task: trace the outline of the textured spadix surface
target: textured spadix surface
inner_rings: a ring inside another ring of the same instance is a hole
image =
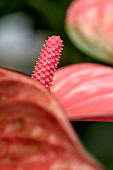
[[[81,64],[75,64],[68,66],[63,67],[56,72],[55,77],[53,83],[52,89],[51,89],[54,94],[64,108],[69,119],[72,120],[82,120],[103,121],[113,121],[113,68],[102,65],[89,63],[83,63]]]
[[[57,66],[60,56],[61,51],[62,49],[62,45],[63,47],[62,41],[59,36],[53,36],[49,37],[44,46],[41,53],[40,54],[40,55],[37,62],[36,63],[35,69],[33,71],[32,78],[37,80],[41,82],[42,84],[48,88],[50,88],[52,84],[53,79],[55,71],[56,71]]]
[[[81,144],[76,134],[71,127],[64,115],[63,111],[60,107],[57,102],[47,89],[42,86],[41,84],[30,78],[21,74],[11,71],[0,68],[0,169],[3,170],[101,170],[103,169],[85,150]]]
[[[91,57],[95,57],[101,60],[103,60],[107,62],[111,62],[113,63],[113,17],[113,0],[73,0],[69,6],[66,13],[66,30],[72,42],[80,49],[91,56]]]

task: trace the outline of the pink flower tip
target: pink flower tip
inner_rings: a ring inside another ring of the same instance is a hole
[[[33,78],[39,81],[48,88],[50,88],[52,84],[53,79],[57,66],[60,56],[60,53],[62,49],[63,43],[62,45],[62,41],[59,36],[52,36],[50,37],[49,37],[44,46],[41,53],[40,52],[40,57],[39,57],[33,72],[32,77]]]

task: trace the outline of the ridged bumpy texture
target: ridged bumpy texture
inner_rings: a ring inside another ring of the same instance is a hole
[[[59,36],[53,36],[49,37],[44,46],[41,53],[40,52],[40,57],[39,57],[32,75],[32,79],[33,78],[40,81],[40,82],[48,88],[50,88],[51,87],[54,75],[55,72],[57,67],[58,61],[60,57],[60,53],[62,49],[63,43],[62,45],[62,41]]]

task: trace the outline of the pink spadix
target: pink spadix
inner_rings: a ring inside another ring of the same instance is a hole
[[[32,79],[33,78],[40,81],[40,82],[48,88],[50,88],[51,87],[54,75],[55,72],[57,67],[58,61],[60,57],[60,53],[62,49],[63,43],[62,45],[62,41],[59,36],[53,36],[49,37],[44,46],[41,53],[40,52],[40,57],[39,57],[32,75]]]

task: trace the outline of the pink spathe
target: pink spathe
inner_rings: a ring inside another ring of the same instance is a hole
[[[70,39],[74,44],[76,46],[81,50],[92,57],[98,58],[100,60],[104,60],[102,61],[113,63],[113,14],[113,0],[76,0],[72,1],[67,10],[65,20],[65,28],[68,35]]]

